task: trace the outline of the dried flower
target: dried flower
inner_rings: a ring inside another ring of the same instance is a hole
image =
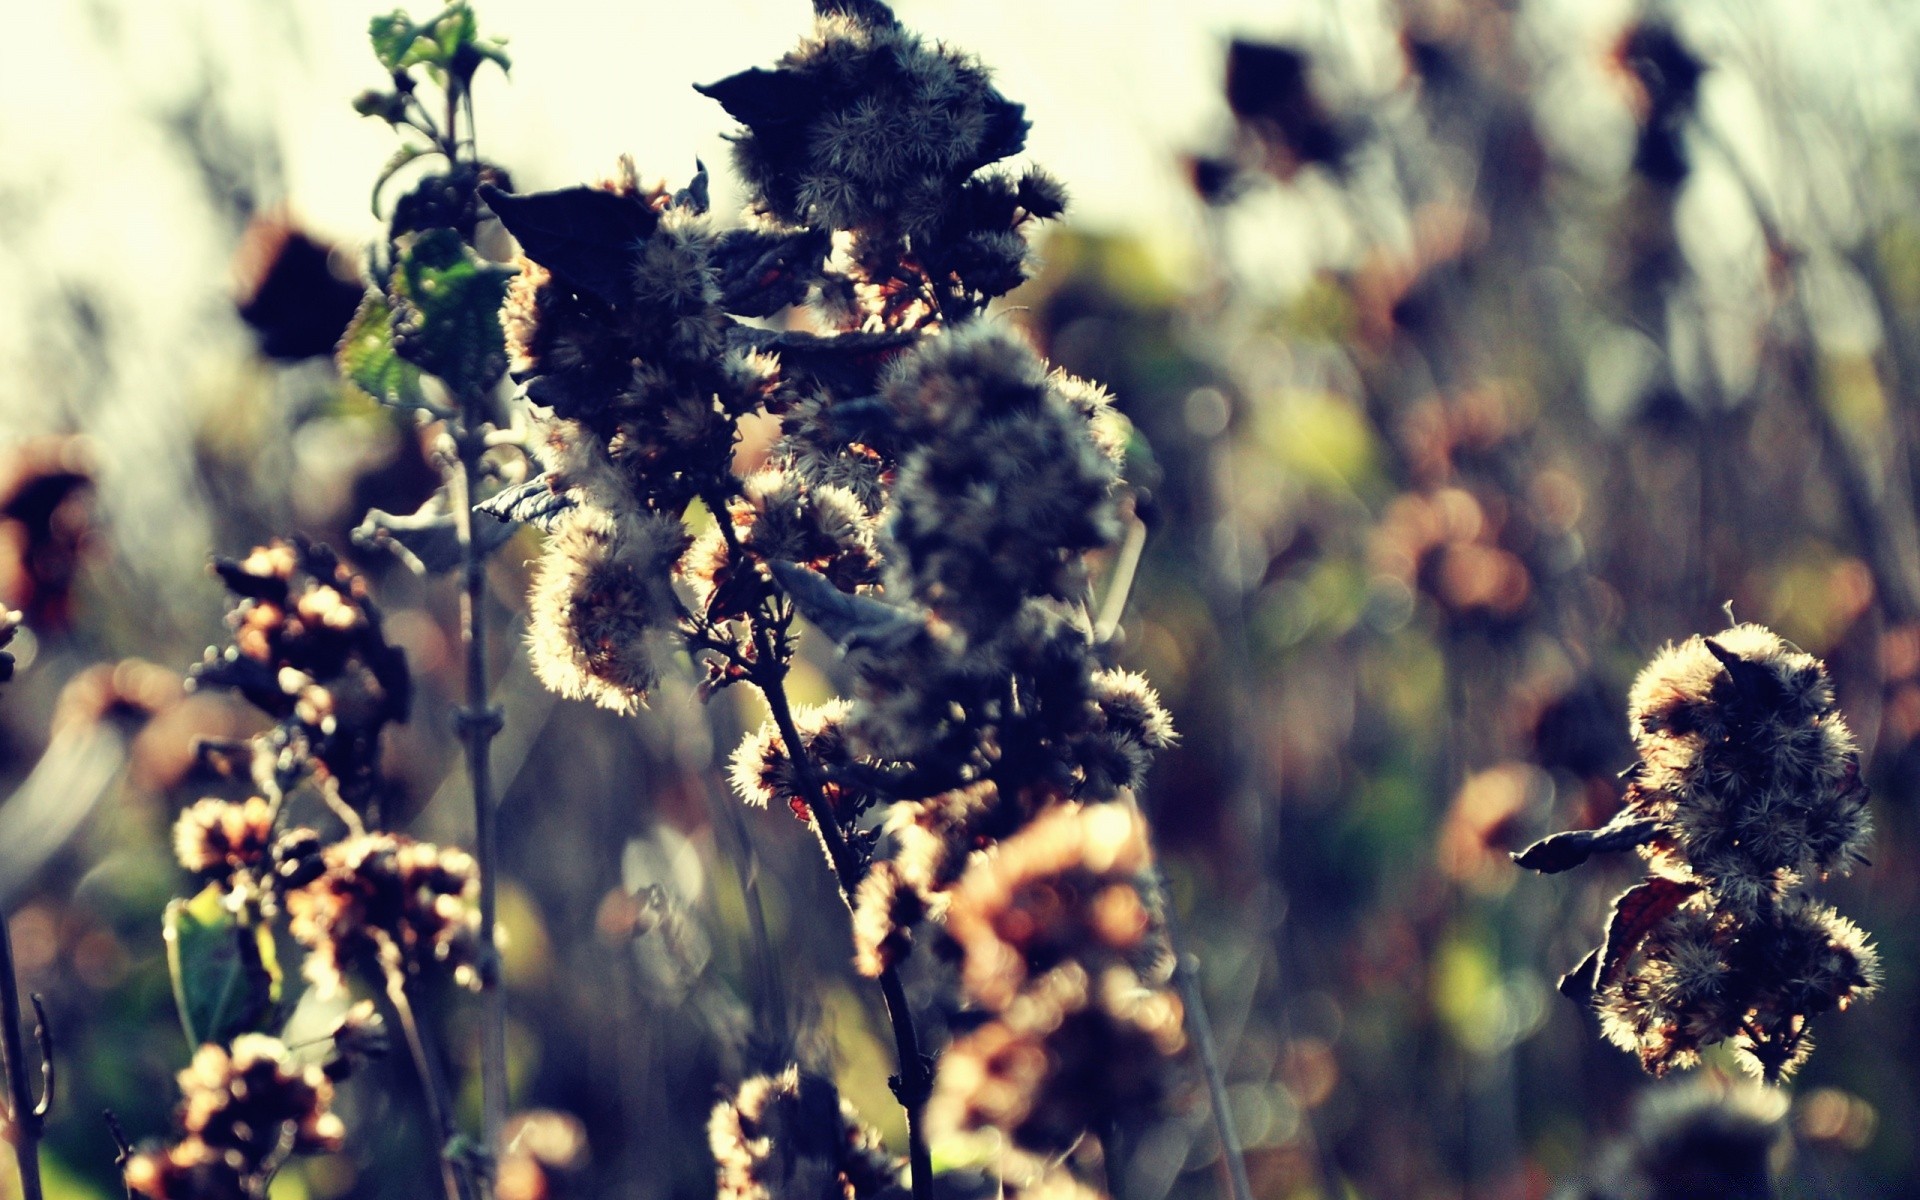
[[[1070,960],[1093,970],[1115,960],[1151,971],[1161,940],[1152,936],[1155,920],[1147,875],[1151,862],[1144,822],[1135,809],[1121,804],[1066,805],[1046,811],[973,864],[950,895],[945,928],[960,950],[963,987],[974,1001],[990,1009],[1005,1008],[1030,980]]]
[[[865,1127],[829,1080],[791,1066],[777,1076],[756,1076],[744,1082],[734,1098],[717,1104],[709,1123],[709,1137],[718,1169],[719,1194],[722,1200],[781,1200],[803,1197],[860,1199],[876,1197],[899,1178],[900,1164],[885,1153],[876,1134]]]
[[[273,839],[273,811],[264,799],[254,797],[238,804],[213,798],[202,799],[184,810],[176,822],[173,838],[176,855],[184,868],[228,885],[236,874],[257,872],[269,862]]]
[[[178,1120],[184,1136],[177,1145],[132,1156],[125,1166],[125,1182],[134,1193],[156,1200],[245,1200],[261,1193],[266,1179],[287,1155],[320,1153],[339,1149],[345,1130],[330,1108],[333,1087],[319,1067],[294,1065],[279,1040],[255,1033],[238,1036],[229,1049],[210,1044],[202,1046],[178,1079],[184,1097]]]
[[[535,672],[545,685],[568,698],[588,699],[620,713],[637,710],[655,681],[657,668],[647,638],[654,631],[670,627],[676,616],[669,572],[687,542],[679,520],[658,513],[614,518],[599,510],[581,508],[565,514],[546,544],[529,600],[529,650]]]
[[[1809,1018],[1868,996],[1878,981],[1877,956],[1858,927],[1795,889],[1859,862],[1870,825],[1856,751],[1822,664],[1760,626],[1747,624],[1665,648],[1636,680],[1629,699],[1630,731],[1639,754],[1624,809],[1603,829],[1555,835],[1515,856],[1520,865],[1549,872],[1575,867],[1596,852],[1635,848],[1653,865],[1651,875],[1617,899],[1605,942],[1562,985],[1573,995],[1591,994],[1608,1036],[1655,1074],[1696,1062],[1702,1046],[1731,1039],[1745,1063],[1770,1082],[1793,1072],[1810,1052]]]
[[[358,802],[374,784],[381,731],[387,723],[405,720],[410,707],[412,686],[404,655],[385,638],[379,614],[368,597],[364,581],[345,568],[327,547],[298,539],[272,542],[240,560],[216,559],[215,570],[239,600],[227,619],[235,637],[224,653],[211,652],[190,674],[190,685],[230,688],[278,722],[301,743],[301,760],[334,779],[349,802]]]
[[[1069,963],[1033,980],[997,1018],[954,1041],[941,1061],[927,1118],[936,1129],[954,1131],[997,1129],[1028,1156],[1027,1171],[1037,1175],[1045,1161],[1066,1151],[1089,1129],[1155,1104],[1164,1091],[1166,1062],[1184,1046],[1180,1001],[1168,991],[1145,988],[1126,968],[1112,967],[1093,977],[1077,963]]]
[[[324,850],[325,873],[285,897],[292,935],[309,949],[305,972],[324,994],[340,989],[344,970],[369,955],[384,970],[417,971],[433,963],[449,966],[462,983],[475,983],[477,921],[471,905],[477,890],[476,867],[467,854],[391,834],[366,834],[330,845]]]

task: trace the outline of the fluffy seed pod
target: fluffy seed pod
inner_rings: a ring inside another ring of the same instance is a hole
[[[645,514],[617,522],[594,510],[565,513],[547,542],[530,595],[528,646],[535,673],[546,686],[567,698],[588,699],[617,712],[630,713],[640,707],[656,679],[656,666],[647,635],[670,625],[676,617],[669,573],[687,543],[684,529],[677,520],[660,514]]]
[[[1158,940],[1149,936],[1156,923],[1146,875],[1151,861],[1144,822],[1132,808],[1115,803],[1084,806],[1066,805],[1046,811],[973,864],[950,895],[945,928],[960,950],[963,987],[974,1001],[990,1009],[1004,1008],[1029,980],[1071,960],[1094,967],[1113,960],[1148,969],[1158,953]]]
[[[1088,1129],[1151,1107],[1164,1093],[1169,1062],[1184,1046],[1181,1005],[1170,992],[1144,988],[1126,968],[1114,967],[1094,977],[1072,962],[1038,978],[995,1019],[954,1041],[942,1058],[928,1112],[929,1126],[942,1132],[996,1129],[1029,1159],[1028,1168],[1036,1177],[1046,1162],[1069,1150]]]
[[[1858,927],[1795,889],[1858,862],[1870,828],[1856,751],[1822,664],[1760,626],[1748,624],[1666,648],[1637,678],[1629,699],[1630,732],[1639,754],[1623,811],[1602,829],[1554,835],[1514,857],[1521,866],[1552,872],[1578,866],[1594,853],[1637,847],[1654,872],[1617,899],[1604,944],[1562,982],[1567,994],[1594,1000],[1606,1035],[1655,1074],[1696,1063],[1703,1046],[1731,1040],[1745,1065],[1771,1083],[1795,1071],[1810,1051],[1809,1020],[1870,995],[1878,980],[1877,956]]]

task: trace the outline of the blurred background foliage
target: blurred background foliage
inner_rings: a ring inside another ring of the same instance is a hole
[[[1105,112],[1150,150],[1119,178],[1063,171],[1094,218],[1058,233],[1004,319],[1020,322],[1068,370],[1107,383],[1138,430],[1131,470],[1149,531],[1125,634],[1127,660],[1159,685],[1185,740],[1162,758],[1147,796],[1187,947],[1196,957],[1260,1197],[1538,1197],[1577,1186],[1642,1094],[1665,1087],[1601,1041],[1553,983],[1594,940],[1628,866],[1591,880],[1521,878],[1506,852],[1556,829],[1598,824],[1618,805],[1633,672],[1666,641],[1726,623],[1725,605],[1825,658],[1864,748],[1880,830],[1873,865],[1829,897],[1873,933],[1887,966],[1882,995],[1824,1021],[1820,1049],[1791,1089],[1783,1190],[1792,1197],[1912,1195],[1920,1127],[1915,770],[1920,767],[1920,144],[1915,140],[1917,25],[1899,6],[1448,1],[1197,6],[1185,18],[1209,53],[1203,78],[1170,74],[1164,94],[1050,108],[1020,84],[1054,78],[1043,99],[1112,85],[1081,80],[1166,18],[1082,5],[1081,46],[1046,41],[993,5],[1005,29],[971,43],[1058,141],[1092,129]],[[422,685],[413,721],[389,734],[394,822],[438,841],[466,837],[457,746],[454,595],[380,555],[353,551],[349,533],[369,508],[411,512],[436,485],[419,431],[335,378],[326,354],[358,293],[355,243],[372,235],[301,223],[308,125],[222,55],[218,4],[167,28],[174,71],[143,63],[138,36],[170,6],[71,5],[53,35],[76,85],[63,97],[17,87],[0,104],[0,251],[10,281],[0,339],[0,598],[26,612],[21,674],[0,699],[0,887],[26,988],[45,994],[56,1028],[63,1096],[48,1133],[53,1193],[71,1199],[116,1196],[108,1107],[134,1137],[159,1134],[189,1052],[172,1009],[159,918],[185,886],[166,831],[182,806],[216,785],[195,771],[193,739],[251,731],[227,699],[181,690],[181,671],[220,639],[223,603],[203,564],[295,528],[359,556]],[[866,1115],[899,1140],[887,1042],[873,992],[848,971],[843,912],[806,830],[783,813],[743,812],[714,766],[759,714],[668,685],[638,721],[556,701],[534,683],[511,635],[495,646],[506,729],[499,746],[515,1093],[568,1196],[701,1196],[712,1186],[703,1123],[720,1092],[756,1061],[766,1015],[737,871],[751,862],[768,897],[781,986],[816,1062]],[[425,1194],[419,1111],[403,1062],[354,1079],[341,1095],[347,1151],[288,1172],[276,1196],[399,1198]],[[1123,1132],[1116,1164],[1126,1200],[1217,1194],[1219,1155],[1196,1071],[1166,1120]],[[495,112],[526,108],[498,147],[524,188],[569,178],[549,161],[522,173],[513,144],[564,126],[522,67],[546,51],[536,18],[485,11],[489,27],[513,34],[518,83],[482,91],[483,138]],[[249,32],[285,59],[320,22],[365,26],[331,7],[253,12]],[[509,548],[491,568],[501,627],[516,630],[531,546]],[[472,1006],[442,995],[432,1006],[450,1060],[469,1069]],[[655,160],[647,117],[620,126],[646,171],[677,176],[682,163]],[[924,1003],[939,1004],[941,967],[926,955],[908,973]],[[824,697],[836,665],[819,661],[795,679],[799,700]],[[89,137],[48,141],[47,112],[82,115]],[[901,4],[903,16],[946,36],[946,5]],[[661,16],[649,53],[700,27]],[[765,6],[781,45],[805,6]],[[316,102],[348,126],[347,87]]]

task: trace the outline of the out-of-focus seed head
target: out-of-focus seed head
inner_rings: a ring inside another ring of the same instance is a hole
[[[273,816],[271,806],[257,796],[238,803],[207,797],[184,809],[175,825],[173,838],[176,855],[184,868],[229,886],[236,875],[257,873],[268,863],[273,842]]]
[[[717,1104],[709,1121],[709,1140],[716,1163],[720,1198],[724,1200],[784,1200],[801,1197],[873,1197],[899,1180],[900,1164],[884,1153],[878,1136],[864,1126],[828,1080],[791,1066],[779,1074],[745,1080],[735,1097]]]
[[[953,891],[946,913],[946,929],[960,949],[962,982],[968,996],[989,1009],[1003,1009],[1035,977],[1071,960],[1091,969],[1113,960],[1148,969],[1158,955],[1158,940],[1150,936],[1157,924],[1147,876],[1151,859],[1144,822],[1133,808],[1116,803],[1083,806],[1066,805],[1046,811],[973,863]]]
[[[1047,1162],[1072,1147],[1087,1129],[1152,1108],[1165,1092],[1170,1061],[1184,1047],[1181,1004],[1169,991],[1146,988],[1124,967],[1112,967],[1093,977],[1077,963],[1068,963],[1036,979],[995,1019],[956,1040],[942,1057],[927,1115],[930,1128],[941,1133],[996,1129],[1018,1150],[1030,1177],[1037,1177]]]
[[[292,936],[309,949],[305,972],[323,995],[339,991],[346,969],[367,960],[382,968],[413,972],[436,966],[451,970],[458,981],[472,986],[478,955],[478,919],[472,905],[478,893],[477,868],[468,854],[392,834],[366,834],[332,844],[324,850],[325,874],[286,896]]]

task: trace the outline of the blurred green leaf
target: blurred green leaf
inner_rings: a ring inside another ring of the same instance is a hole
[[[469,396],[489,388],[506,370],[506,354],[500,312],[514,270],[479,258],[452,229],[431,229],[419,235],[403,253],[393,282],[396,304],[392,319],[393,349],[407,361],[445,381],[456,394]]]
[[[276,1010],[281,993],[282,974],[270,933],[262,927],[243,926],[228,909],[218,885],[209,885],[190,900],[173,900],[166,910],[163,931],[172,982],[182,1024],[190,1044],[226,1043],[239,1033],[261,1029]]]
[[[375,54],[381,65],[390,71],[396,71],[418,59],[408,59],[424,28],[413,23],[402,10],[373,17],[369,25],[369,37]]]
[[[396,355],[392,343],[392,313],[385,297],[377,291],[369,290],[336,350],[336,363],[343,377],[354,386],[380,402],[399,407],[430,408],[420,386],[420,369]]]
[[[476,16],[470,6],[458,2],[425,22],[415,23],[401,10],[371,19],[368,33],[377,58],[389,71],[399,71],[415,65],[425,65],[431,70],[449,72],[463,79],[469,78],[483,61],[493,61],[505,71],[511,66],[500,39],[479,40]]]

